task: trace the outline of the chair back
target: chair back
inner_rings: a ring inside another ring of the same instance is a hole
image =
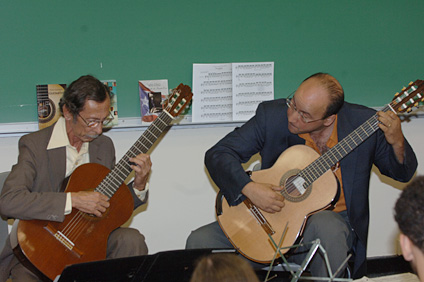
[[[5,219],[2,217],[0,217],[0,254],[3,249],[6,239],[8,235],[8,224],[7,219]],[[9,171],[5,172],[1,172],[0,175],[0,195],[5,181],[8,175],[9,175]]]

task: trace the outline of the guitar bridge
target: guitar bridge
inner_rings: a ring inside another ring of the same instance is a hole
[[[56,230],[49,222],[44,228],[58,241],[65,247],[79,258],[83,255],[83,252],[76,247],[75,248],[75,244],[66,236],[60,231]]]
[[[248,199],[247,199],[243,201],[246,205],[249,210],[261,226],[268,235],[272,235],[275,234],[275,230],[272,227],[267,220],[256,206]]]

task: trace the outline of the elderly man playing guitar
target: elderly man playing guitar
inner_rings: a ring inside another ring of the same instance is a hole
[[[28,266],[43,264],[43,258],[58,256],[41,271],[51,279],[61,272],[62,268],[55,269],[56,263],[67,256],[83,259],[92,255],[92,251],[86,252],[80,245],[87,243],[100,248],[99,255],[91,258],[113,258],[148,254],[144,236],[136,229],[119,227],[120,222],[111,227],[110,234],[103,230],[90,241],[84,237],[92,231],[91,224],[87,222],[110,217],[112,204],[108,195],[100,190],[89,189],[91,180],[105,175],[104,169],[109,170],[115,166],[115,150],[111,139],[102,134],[102,127],[110,121],[110,94],[108,88],[95,78],[87,75],[76,80],[67,88],[60,103],[60,108],[63,115],[54,125],[22,137],[19,142],[19,157],[4,185],[0,199],[0,213],[4,216],[21,220],[18,226],[18,238],[32,237],[37,241],[39,237],[46,236],[48,240],[61,237],[57,244],[51,244],[51,250],[36,246],[36,241],[23,253],[34,258]],[[135,170],[135,178],[129,188],[122,188],[124,196],[121,209],[131,212],[145,201],[147,191],[146,186],[152,163],[148,154],[139,154],[129,158],[128,169]],[[39,277],[25,267],[12,252],[12,247],[8,238],[4,249],[0,257],[0,281],[4,281],[10,275],[13,281],[40,281]],[[20,224],[27,221],[38,220],[42,223],[41,234],[34,236],[25,235],[29,228],[19,228]],[[56,223],[61,223],[71,211],[73,219],[71,224],[74,228],[74,233],[56,230]],[[64,193],[63,180],[72,174],[68,183],[71,185],[74,178],[79,184],[87,182],[89,186],[82,190],[68,190]],[[78,226],[78,233],[74,240],[80,240],[81,244],[71,242],[71,235],[75,233]],[[95,165],[93,169],[85,169],[76,175],[72,172],[87,166]],[[59,250],[57,246],[69,248],[63,255],[58,255]],[[25,247],[26,240],[22,240],[21,247]],[[38,274],[36,266],[31,269]],[[70,262],[63,262],[64,266]],[[78,225],[84,222],[85,226]]]

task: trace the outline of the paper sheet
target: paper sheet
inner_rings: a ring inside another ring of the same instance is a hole
[[[232,76],[231,63],[226,64],[193,64],[193,99],[192,118],[193,122],[207,122],[232,121]]]
[[[401,273],[403,274],[398,274],[385,276],[373,278],[363,277],[361,279],[353,280],[356,282],[419,282],[419,281],[418,277],[414,274],[410,273]]]
[[[246,121],[253,116],[258,105],[262,101],[274,99],[273,81],[274,71],[274,62],[263,62],[255,63],[235,63],[213,64],[193,64],[193,93],[192,118],[193,122],[217,122],[240,121]]]
[[[263,101],[274,99],[273,81],[274,73],[274,62],[265,62],[263,63],[233,63],[233,121],[245,121],[251,118],[255,113],[257,106]]]

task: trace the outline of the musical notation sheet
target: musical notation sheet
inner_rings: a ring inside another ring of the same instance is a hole
[[[193,64],[193,89],[192,120],[194,122],[223,122],[232,120],[232,63],[227,63],[223,64]]]
[[[274,75],[274,62],[265,62],[261,63],[232,63],[233,75],[233,121],[245,121],[251,118],[255,113],[257,107],[261,102],[274,99],[274,85],[273,81]]]
[[[193,89],[192,122],[217,122],[246,121],[254,115],[257,105],[262,101],[274,99],[273,83],[274,69],[274,62],[263,62],[261,63],[234,63],[212,64],[193,64]]]

